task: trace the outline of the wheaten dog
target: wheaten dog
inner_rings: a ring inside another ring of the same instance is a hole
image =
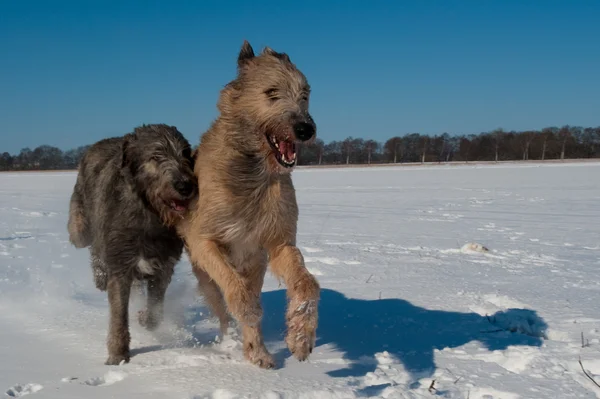
[[[195,157],[195,172],[200,187],[198,201],[178,229],[184,238],[200,287],[214,313],[220,318],[222,330],[227,327],[229,311],[241,324],[245,356],[251,362],[265,368],[272,368],[275,362],[264,346],[260,324],[262,313],[259,297],[268,263],[274,274],[285,282],[288,291],[287,330],[286,344],[298,360],[305,360],[313,350],[317,325],[317,302],[319,298],[319,285],[305,267],[303,257],[296,245],[298,209],[290,172],[296,164],[296,141],[309,141],[316,135],[316,126],[309,113],[309,84],[287,55],[267,48],[257,57],[248,41],[244,43],[238,58],[238,76],[221,91],[218,106],[220,114],[202,138]]]

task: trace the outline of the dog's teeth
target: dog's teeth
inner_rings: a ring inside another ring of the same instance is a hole
[[[283,154],[282,156],[282,160],[284,164],[289,165],[293,165],[295,162],[295,153],[292,159],[293,160],[287,160]]]

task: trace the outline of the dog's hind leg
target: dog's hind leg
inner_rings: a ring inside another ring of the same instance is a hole
[[[69,215],[67,227],[70,242],[77,248],[83,248],[88,246],[91,244],[91,240],[88,226],[84,211],[84,206],[80,191],[80,178],[79,175],[71,197],[69,207]]]
[[[129,343],[130,345],[130,337],[128,315],[128,309],[132,280],[131,276],[126,273],[116,275],[109,275],[107,287],[110,310],[109,332],[107,342],[108,353],[109,355],[105,363],[107,365],[118,365],[122,362],[128,363],[130,359]]]
[[[215,282],[211,280],[208,274],[198,267],[194,267],[193,270],[198,281],[198,290],[205,300],[206,303],[214,316],[215,316],[219,319],[221,335],[225,335],[229,326],[230,318],[226,308],[223,296],[219,288]]]
[[[269,253],[271,269],[275,275],[282,278],[287,286],[288,306],[286,314],[287,326],[286,344],[295,357],[301,361],[306,360],[312,351],[315,344],[317,323],[317,305],[320,294],[320,287],[313,275],[309,273],[305,266],[303,257],[299,249],[294,246],[289,245],[272,248]]]
[[[253,325],[259,323],[262,316],[262,310],[256,294],[251,291],[247,286],[245,280],[226,259],[216,242],[204,239],[194,240],[192,245],[189,245],[188,251],[192,264],[194,268],[200,268],[219,286],[223,293],[229,312],[241,323]]]

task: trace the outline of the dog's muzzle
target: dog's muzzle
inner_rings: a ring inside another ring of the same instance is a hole
[[[190,180],[184,179],[186,180],[180,180],[176,181],[173,185],[176,191],[183,197],[188,197],[193,193],[194,189],[194,185]]]
[[[293,126],[294,133],[297,139],[301,141],[307,141],[311,139],[315,134],[315,128],[312,124],[304,122],[296,122]]]

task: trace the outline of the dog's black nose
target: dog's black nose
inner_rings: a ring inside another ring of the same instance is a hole
[[[188,180],[179,180],[174,183],[174,187],[177,191],[180,194],[185,197],[189,196],[193,193],[194,187],[192,182]]]
[[[295,124],[294,124],[293,128],[295,135],[297,139],[302,141],[306,141],[313,137],[315,133],[315,129],[314,126],[308,123],[304,122],[299,122]]]

